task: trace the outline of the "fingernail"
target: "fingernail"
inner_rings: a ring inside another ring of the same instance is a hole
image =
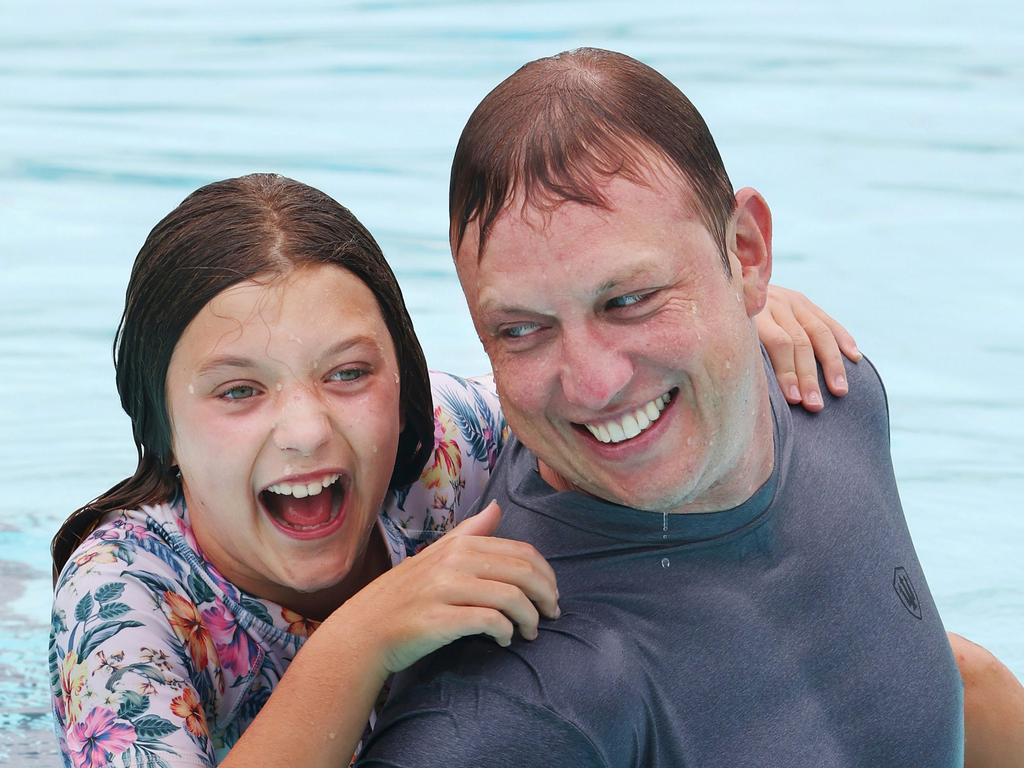
[[[795,401],[799,401],[801,398],[800,392],[798,386],[793,385],[788,388],[788,396],[790,400]]]
[[[847,381],[846,377],[842,375],[839,375],[834,378],[834,386],[839,389],[847,390]]]
[[[858,361],[863,357],[862,353],[856,345],[854,345],[852,349],[854,355]]]
[[[561,611],[560,606],[556,606],[554,617],[556,619],[560,618],[561,614]]]
[[[813,405],[822,405],[822,400],[820,395],[817,391],[813,391],[808,395],[807,400],[808,404]]]

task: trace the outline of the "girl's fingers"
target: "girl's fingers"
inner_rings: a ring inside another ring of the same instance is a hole
[[[836,396],[846,395],[848,389],[842,355],[835,336],[827,324],[815,314],[802,308],[795,308],[795,316],[808,340],[811,348],[810,356],[812,363],[816,359],[822,370],[822,374],[829,389]],[[817,369],[814,369],[815,388],[819,387]]]
[[[486,507],[478,513],[464,520],[445,536],[452,536],[469,535],[476,536],[491,536],[496,530],[501,520],[501,511],[496,501],[492,500]]]
[[[502,613],[492,609],[473,606],[459,607],[452,617],[450,626],[457,627],[461,630],[454,638],[479,634],[489,635],[502,647],[510,646],[514,632],[514,624]]]
[[[789,404],[796,404],[801,401],[801,397],[794,356],[794,349],[791,337],[774,318],[771,311],[767,310],[758,314],[755,319],[759,338],[764,345],[770,359],[781,390]]]
[[[536,638],[538,633],[539,613],[533,602],[518,588],[508,583],[497,581],[476,580],[474,583],[462,585],[462,590],[452,595],[451,604],[465,607],[486,608],[499,612],[511,622],[525,639],[532,640]]]
[[[786,363],[787,374],[790,369],[794,372],[787,377],[785,393],[789,402],[802,404],[805,409],[811,411],[820,411],[823,406],[818,380],[814,348],[809,337],[788,304],[777,304],[770,309],[771,318],[781,331],[775,334],[777,347],[790,346],[789,357],[780,352]],[[798,398],[793,388],[794,380],[798,391]],[[791,355],[792,363],[788,363]]]
[[[828,390],[835,396],[843,396],[849,391],[843,356],[857,363],[862,356],[853,337],[842,325],[799,292],[771,285],[765,309],[756,317],[759,336],[765,345],[787,399],[791,403],[801,402],[808,411],[819,411],[823,406],[816,367],[820,365]]]
[[[805,306],[795,308],[795,314],[810,338],[823,373],[828,388],[835,396],[842,396],[848,393],[848,383],[844,364],[842,359],[844,355],[854,362],[858,362],[862,356],[853,338],[843,326],[822,310],[807,300]]]
[[[414,557],[429,574],[455,573],[493,580],[500,580],[516,586],[536,602],[546,617],[555,618],[559,613],[557,603],[558,593],[556,576],[550,565],[532,545],[519,541],[490,537],[460,536],[451,538],[445,537]]]
[[[503,555],[491,555],[484,557],[476,557],[467,570],[471,571],[476,578],[506,584],[518,590],[529,600],[548,618],[557,618],[560,614],[556,581],[544,570],[539,570],[534,563],[517,558]]]
[[[837,345],[844,355],[853,362],[859,362],[863,356],[858,347],[854,338],[844,326],[819,307],[805,298],[808,310],[813,312],[828,327],[834,338]]]

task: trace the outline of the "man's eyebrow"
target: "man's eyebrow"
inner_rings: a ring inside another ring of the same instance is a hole
[[[598,286],[594,292],[595,297],[601,296],[617,289],[626,283],[638,281],[651,280],[658,283],[660,276],[656,275],[655,269],[647,265],[643,265],[625,271],[610,278],[610,279]]]
[[[257,368],[261,364],[258,360],[244,356],[230,355],[219,355],[204,360],[197,368],[196,375],[202,376],[223,368],[233,368],[246,369]],[[332,345],[319,356],[320,359],[331,358],[348,350],[362,345],[371,346],[376,350],[380,348],[378,341],[374,336],[360,334],[339,341]]]

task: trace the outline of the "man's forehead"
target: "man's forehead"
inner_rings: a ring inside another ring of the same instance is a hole
[[[479,222],[475,220],[469,224],[456,260],[472,259],[480,269],[500,247],[502,241],[511,234],[520,239],[549,242],[581,237],[621,218],[624,214],[632,215],[655,204],[661,206],[668,204],[682,220],[701,220],[700,205],[691,183],[674,165],[657,156],[639,162],[635,169],[624,167],[620,173],[602,179],[594,186],[608,205],[595,205],[557,198],[551,193],[543,192],[527,194],[521,187],[510,197],[488,230],[481,250]]]

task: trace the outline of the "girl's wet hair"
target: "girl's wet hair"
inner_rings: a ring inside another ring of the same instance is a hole
[[[433,446],[433,420],[430,388],[425,360],[396,279],[374,238],[350,211],[319,190],[276,174],[255,174],[208,184],[191,194],[152,229],[137,257],[127,286],[125,305],[114,343],[116,382],[122,405],[131,420],[139,460],[135,473],[71,514],[53,539],[51,550],[55,580],[72,553],[105,513],[169,501],[181,490],[171,452],[171,427],[165,400],[165,380],[172,352],[189,323],[212,298],[231,286],[256,277],[283,275],[300,266],[327,264],[343,268],[361,280],[373,292],[393,341],[400,372],[400,408],[405,420],[390,486],[396,488],[416,481]]]

